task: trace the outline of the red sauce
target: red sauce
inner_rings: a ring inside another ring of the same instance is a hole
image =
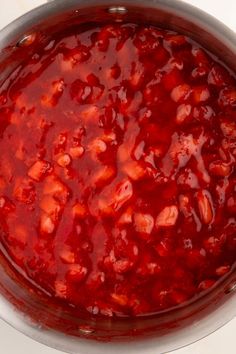
[[[1,91],[0,124],[0,240],[12,262],[33,285],[40,288],[57,301],[86,310],[94,315],[115,316],[135,316],[172,308],[197,297],[229,272],[236,260],[236,178],[235,167],[236,145],[236,81],[230,71],[192,40],[180,34],[157,28],[132,24],[119,24],[76,30],[72,33],[55,35],[45,46],[36,48],[33,56],[19,66],[6,81]]]

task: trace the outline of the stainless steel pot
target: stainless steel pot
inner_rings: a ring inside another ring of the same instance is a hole
[[[147,316],[133,320],[100,320],[83,317],[79,318],[73,317],[73,313],[67,313],[63,307],[51,307],[40,292],[29,292],[23,278],[15,273],[8,262],[0,244],[0,317],[20,331],[42,343],[67,352],[79,354],[108,354],[135,353],[150,354],[170,351],[191,343],[207,335],[223,325],[236,315],[236,268],[225,279],[221,279],[221,283],[200,299],[185,306],[174,312],[167,311],[159,315]],[[178,0],[55,0],[32,11],[10,24],[0,32],[0,84],[3,84],[5,79],[13,69],[33,51],[32,47],[26,39],[34,33],[40,33],[43,42],[56,28],[78,23],[112,21],[137,21],[170,28],[186,34],[195,39],[206,48],[221,58],[232,70],[236,72],[236,35],[215,19],[203,12]],[[67,334],[62,333],[66,327]],[[59,331],[52,330],[55,326]],[[141,335],[145,332],[145,338]],[[96,342],[92,339],[101,340]],[[112,344],[107,341],[113,340]]]

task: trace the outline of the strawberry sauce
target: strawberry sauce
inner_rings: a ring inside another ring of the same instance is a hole
[[[236,260],[236,81],[234,75],[216,58],[190,39],[172,31],[134,24],[118,24],[99,27],[81,27],[54,35],[47,44],[37,44],[33,55],[18,66],[0,90],[0,241],[12,263],[28,280],[32,287],[38,287],[56,301],[85,310],[94,315],[113,316],[135,316],[156,312],[175,307],[199,296],[230,272]]]

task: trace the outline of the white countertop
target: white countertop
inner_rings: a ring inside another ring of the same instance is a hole
[[[236,317],[235,319],[218,331],[204,339],[186,348],[176,351],[175,354],[236,354],[236,342],[234,337],[236,333]],[[63,354],[63,353],[46,347],[33,341],[19,333],[1,321],[0,322],[0,337],[1,353],[6,354]],[[185,1],[201,8],[219,19],[235,31],[236,31],[236,0],[186,0]],[[44,3],[44,0],[0,0],[1,4],[0,19],[0,28],[2,28],[14,19],[33,8]]]

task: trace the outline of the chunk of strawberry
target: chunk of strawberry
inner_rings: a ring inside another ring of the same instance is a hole
[[[235,214],[236,214],[236,196],[232,195],[234,196],[229,197],[229,199],[227,201],[227,209],[230,213]]]
[[[210,97],[210,92],[207,86],[196,86],[192,88],[192,95],[193,99],[196,104],[207,101]]]
[[[138,163],[135,161],[131,161],[123,164],[122,168],[123,172],[127,174],[127,176],[131,178],[132,180],[136,181],[141,179],[145,176],[146,172],[142,165]]]
[[[77,101],[77,102],[81,104],[84,103],[88,103],[90,98],[91,98],[92,92],[92,88],[89,84],[84,82],[79,79],[75,81],[72,83],[70,92],[72,99],[73,99]]]
[[[115,210],[117,210],[121,208],[124,204],[132,198],[133,194],[133,188],[132,184],[129,179],[125,179],[119,184],[118,184],[115,190],[113,198],[113,203]]]
[[[103,183],[107,182],[113,178],[114,178],[116,173],[114,167],[112,166],[108,166],[104,165],[106,166],[101,166],[101,168],[95,172],[91,178],[91,183],[97,185],[103,184]]]
[[[191,87],[187,84],[180,84],[171,91],[171,97],[174,102],[182,102],[186,101],[189,97],[191,93]]]
[[[221,107],[226,107],[230,106],[232,107],[236,107],[236,88],[225,88],[220,91],[218,102]]]
[[[70,264],[74,264],[76,260],[75,254],[71,249],[69,246],[64,246],[60,252],[60,259],[61,259],[63,263]]]
[[[195,64],[199,67],[201,67],[208,68],[208,71],[210,67],[211,59],[207,54],[204,49],[196,47],[195,46],[192,50],[192,54],[194,59],[195,59]]]
[[[198,79],[206,76],[207,74],[208,76],[209,71],[207,67],[205,66],[201,66],[194,68],[191,74],[191,75],[194,79]]]
[[[82,146],[77,146],[75,147],[71,147],[69,151],[70,155],[73,158],[71,159],[76,159],[81,157],[84,153],[85,150],[84,149]]]
[[[32,181],[28,179],[24,179],[18,178],[16,180],[14,188],[13,193],[14,198],[18,201],[25,204],[31,204],[35,201],[36,195],[36,193],[34,185]]]
[[[68,281],[71,282],[79,283],[84,280],[88,272],[88,270],[86,267],[82,266],[79,264],[71,264],[69,267],[69,269],[66,276]]]
[[[6,214],[12,213],[15,209],[15,204],[8,198],[4,196],[0,196],[0,211],[5,214],[8,215]]]
[[[219,237],[209,236],[204,242],[204,247],[207,252],[215,256],[219,256],[221,253],[223,249],[225,241],[225,238],[223,237]]]
[[[171,91],[172,90],[179,85],[183,83],[183,77],[180,70],[178,70],[175,66],[171,71],[167,73],[163,76],[162,80],[164,87],[167,91]]]
[[[130,259],[121,259],[116,261],[113,264],[113,269],[115,273],[119,274],[123,274],[131,270],[134,264]]]
[[[50,195],[54,197],[60,201],[64,204],[66,203],[70,195],[69,189],[68,188],[65,184],[60,181],[60,179],[55,176],[52,175],[45,178],[43,192],[44,195]]]
[[[40,232],[44,234],[52,234],[54,231],[56,227],[55,221],[49,215],[45,213],[43,213],[41,214],[40,223]]]
[[[28,234],[27,229],[24,225],[20,224],[16,224],[14,228],[14,234],[11,235],[11,238],[15,241],[16,241],[19,246],[24,247],[27,245],[28,238]]]
[[[79,202],[75,204],[72,209],[73,216],[76,218],[83,218],[85,217],[87,213],[87,209],[85,205],[81,203],[80,204]]]
[[[115,211],[113,207],[107,199],[103,198],[99,198],[97,207],[98,207],[99,214],[100,213],[107,216],[113,216],[115,215]],[[96,208],[95,211],[91,211],[91,209],[90,207],[90,211],[92,214],[93,215],[98,216],[97,213]]]
[[[195,107],[194,106],[193,113],[193,117],[198,120],[201,121],[212,121],[210,120],[214,117],[215,113],[211,106],[207,105],[199,105]]]
[[[220,127],[222,132],[225,137],[231,139],[235,139],[236,137],[236,123],[233,121],[227,120],[225,119],[221,121]]]
[[[169,206],[166,206],[158,215],[156,219],[156,226],[157,228],[162,227],[169,227],[175,225],[177,221],[178,215],[178,210],[177,206],[173,205]]]
[[[54,220],[56,220],[58,219],[61,212],[62,208],[59,202],[49,195],[45,195],[40,201],[39,205],[42,210]]]
[[[221,66],[216,64],[212,67],[212,68],[208,75],[208,84],[217,86],[219,87],[224,86],[228,84],[231,84],[233,80],[228,71]]]
[[[118,223],[122,225],[125,224],[130,224],[132,223],[133,215],[133,209],[132,207],[128,207],[124,213],[123,213],[118,221]]]
[[[190,115],[192,110],[192,106],[189,104],[182,104],[177,108],[176,121],[178,124],[182,124]]]
[[[69,166],[71,163],[72,162],[71,157],[69,154],[60,154],[57,159],[57,162],[59,166],[64,168]]]
[[[54,284],[55,290],[55,296],[62,299],[66,299],[67,297],[67,289],[68,291],[67,283],[63,280],[56,280]]]
[[[224,265],[226,266],[221,266],[217,268],[216,269],[216,275],[220,277],[225,275],[230,271],[231,267],[228,265]]]
[[[151,214],[135,213],[134,216],[134,226],[136,231],[140,233],[152,234],[150,233],[152,232],[154,225],[154,220]]]
[[[46,175],[52,171],[52,168],[50,163],[46,161],[42,160],[38,160],[32,165],[28,171],[28,176],[30,177],[34,180],[38,182],[42,180]]]
[[[201,219],[204,224],[208,224],[212,222],[214,215],[213,205],[212,200],[210,193],[206,190],[202,190],[197,193],[197,198],[199,211]]]
[[[99,119],[100,113],[100,112],[97,106],[90,104],[89,105],[85,105],[85,107],[80,110],[79,115],[84,122],[86,123],[90,122],[93,123],[97,120]]]
[[[218,160],[210,163],[209,167],[209,171],[214,175],[220,177],[225,177],[229,176],[232,171],[232,166],[228,163],[224,162],[220,160]]]
[[[111,296],[112,300],[117,304],[121,306],[127,306],[129,302],[128,296],[123,294],[112,293]]]
[[[199,283],[198,288],[198,289],[202,291],[207,290],[212,287],[215,283],[215,281],[211,279],[207,279]]]
[[[56,105],[58,101],[62,95],[65,87],[65,84],[63,79],[60,79],[60,80],[52,82],[50,89],[48,93],[49,94],[44,94],[41,99],[41,104],[46,107],[50,108]]]
[[[97,138],[91,142],[89,146],[89,148],[91,152],[92,157],[95,157],[100,154],[106,151],[107,150],[107,146],[105,142],[101,139]]]
[[[175,34],[171,35],[167,35],[165,38],[165,41],[170,45],[174,47],[180,47],[187,44],[188,43],[187,40],[185,36],[180,34]]]
[[[100,288],[103,283],[104,283],[106,278],[105,277],[105,273],[103,272],[98,271],[94,271],[88,275],[87,283],[89,287],[89,288],[94,290]]]

